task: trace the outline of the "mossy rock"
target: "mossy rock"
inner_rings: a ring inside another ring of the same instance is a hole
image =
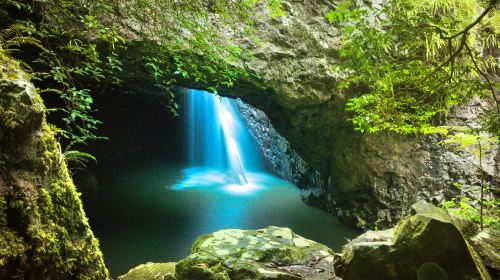
[[[63,159],[52,129],[45,120],[44,107],[41,97],[29,80],[28,75],[19,68],[20,64],[0,51],[0,279],[108,279],[109,275],[104,263],[97,239],[93,235],[82,207],[82,203]]]
[[[146,279],[157,280],[175,280],[175,269],[176,263],[172,262],[166,263],[148,263],[140,265],[128,271],[125,275],[118,277],[119,280],[142,280]]]
[[[177,263],[175,267],[175,279],[182,280],[189,280],[193,279],[202,280],[259,279],[277,279],[286,280],[309,279],[331,279],[334,274],[333,259],[333,252],[326,246],[304,238],[294,233],[289,228],[270,227],[259,230],[249,230],[233,229],[223,230],[199,237],[192,246],[192,254]],[[148,266],[140,266],[131,270],[126,276],[133,272],[144,271]],[[119,278],[123,280],[140,278]],[[149,277],[139,279],[157,279]]]
[[[381,232],[369,232],[357,238],[344,247],[342,258],[343,279],[347,280],[368,279],[407,279],[411,280],[424,279],[446,279],[443,275],[451,279],[492,279],[474,248],[470,245],[467,236],[463,231],[474,231],[470,224],[455,217],[450,216],[446,211],[424,202],[418,202],[413,206],[412,215],[401,221],[392,231],[392,236]],[[431,274],[441,276],[433,278],[420,278]]]
[[[287,272],[286,268],[292,266],[301,266],[306,267],[316,260],[325,260],[331,264],[333,263],[333,252],[325,246],[297,235],[287,228],[270,227],[260,230],[250,230],[230,229],[220,231],[198,238],[192,246],[192,254],[177,264],[177,276],[181,279],[288,279],[298,279],[295,274]]]
[[[500,231],[490,228],[477,233],[476,235],[471,238],[471,242],[474,248],[483,261],[491,276],[495,279],[500,279]]]

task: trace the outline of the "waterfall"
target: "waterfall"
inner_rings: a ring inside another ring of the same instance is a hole
[[[218,96],[204,91],[194,90],[186,90],[184,104],[184,114],[186,123],[188,148],[187,154],[190,171],[194,168],[198,171],[201,169],[205,171],[205,178],[208,170],[212,177],[223,176],[225,182],[240,185],[248,184],[247,173],[259,171],[262,166],[257,146],[240,115],[234,106],[231,99]],[[196,178],[200,181],[204,178]]]

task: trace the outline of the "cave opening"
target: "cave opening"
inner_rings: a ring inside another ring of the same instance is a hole
[[[113,276],[124,274],[130,268],[142,263],[175,261],[188,255],[192,244],[198,236],[227,228],[257,229],[272,226],[288,227],[302,236],[320,242],[337,250],[357,233],[339,222],[332,214],[304,203],[300,198],[300,189],[288,181],[280,177],[270,168],[273,164],[264,154],[262,143],[270,140],[259,134],[270,129],[262,126],[270,125],[268,120],[257,123],[256,117],[266,118],[265,114],[238,99],[218,96],[203,91],[182,89],[179,93],[180,116],[174,117],[168,109],[168,98],[160,93],[139,94],[134,92],[105,94],[96,98],[97,117],[103,121],[102,134],[110,138],[89,147],[89,151],[98,157],[98,163],[89,166],[84,170],[75,170],[75,181],[83,196],[84,207],[93,230],[100,242],[106,264]]]

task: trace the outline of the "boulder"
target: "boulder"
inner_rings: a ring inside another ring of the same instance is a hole
[[[173,264],[154,264],[150,263],[136,267],[118,279],[124,280],[147,279],[225,279],[326,279],[336,279],[333,264],[334,259],[333,252],[326,246],[304,238],[294,233],[289,228],[269,227],[264,229],[256,230],[226,229],[200,237],[196,240],[192,247],[192,254],[177,263],[174,270]]]
[[[493,229],[486,229],[483,231],[479,232],[471,238],[471,243],[482,259],[486,267],[494,279],[500,279],[500,231]]]
[[[142,280],[146,279],[157,280],[175,280],[175,267],[176,263],[172,262],[164,263],[154,263],[148,262],[150,263],[143,264],[131,269],[124,275],[117,278],[120,280]]]
[[[421,201],[412,206],[412,215],[403,220],[393,229],[375,232],[370,231],[353,240],[343,248],[340,261],[336,262],[339,272],[345,280],[368,279],[458,279],[492,279],[477,252],[471,245],[469,239],[477,230],[473,223],[451,216],[447,212],[428,203]]]

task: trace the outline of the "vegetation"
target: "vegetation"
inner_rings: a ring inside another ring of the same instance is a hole
[[[478,163],[473,162],[483,176],[480,187],[480,197],[477,202],[467,198],[456,198],[444,204],[445,208],[458,207],[457,213],[476,221],[483,226],[483,207],[495,217],[488,217],[486,224],[498,221],[499,204],[494,200],[485,201],[484,189],[491,189],[485,185],[483,162],[484,154],[493,142],[497,142],[500,134],[500,108],[498,93],[499,80],[498,41],[500,18],[498,11],[499,0],[482,1],[470,0],[390,0],[370,7],[358,7],[350,1],[342,1],[334,11],[327,14],[327,19],[340,27],[343,37],[340,55],[342,62],[336,71],[341,80],[338,87],[339,92],[346,93],[356,90],[361,93],[347,101],[347,110],[352,112],[352,121],[356,130],[361,132],[376,133],[385,131],[401,134],[425,134],[436,133],[448,136],[442,143],[476,155]],[[444,125],[443,120],[455,106],[467,104],[475,99],[488,104],[481,118],[481,127],[461,127]],[[478,205],[480,209],[477,214],[470,214],[473,208],[468,202]]]
[[[351,99],[346,108],[354,113],[352,120],[357,130],[364,132],[390,131],[403,134],[430,133],[446,133],[446,130],[439,126],[441,117],[449,113],[453,106],[466,103],[475,97],[493,100],[494,105],[486,119],[488,128],[497,133],[499,106],[496,94],[498,73],[498,61],[494,50],[498,45],[498,26],[500,26],[500,15],[496,12],[497,0],[484,3],[474,0],[451,0],[447,1],[425,0],[412,1],[408,0],[391,0],[382,5],[368,8],[353,8],[349,0],[342,2],[337,9],[329,13],[326,17],[333,23],[340,24],[344,40],[340,54],[343,62],[338,71],[342,78],[338,90],[344,92],[357,86],[364,87],[359,96]]]
[[[2,23],[2,30],[0,34],[0,48],[8,52],[12,56],[21,60],[25,70],[31,74],[31,78],[42,88],[37,89],[56,107],[46,109],[54,123],[51,127],[59,137],[65,139],[66,146],[62,150],[69,157],[76,155],[78,151],[70,150],[72,146],[103,138],[95,135],[100,121],[92,117],[92,105],[93,101],[91,89],[87,87],[90,81],[106,84],[108,81],[119,82],[113,75],[116,71],[121,71],[120,63],[115,52],[116,44],[122,40],[117,31],[103,25],[92,15],[93,11],[103,8],[102,3],[95,3],[91,5],[85,5],[75,1],[45,1],[41,0],[29,1],[19,1],[11,0],[0,2],[1,11],[9,16]],[[98,51],[97,41],[85,40],[96,37],[106,44],[105,51]]]
[[[63,150],[67,152],[69,147],[104,138],[95,134],[100,121],[92,117],[93,95],[106,90],[109,85],[120,85],[123,81],[119,78],[124,68],[122,54],[130,41],[141,40],[144,51],[142,57],[135,58],[149,73],[156,86],[167,93],[171,99],[170,110],[176,115],[178,106],[175,101],[174,86],[178,80],[190,80],[216,92],[219,87],[231,87],[239,76],[247,74],[241,64],[242,59],[248,58],[250,54],[236,46],[229,38],[223,38],[219,31],[222,26],[234,27],[233,32],[252,34],[252,19],[247,16],[259,1],[249,0],[236,2],[227,0],[203,1],[159,1],[137,0],[124,2],[112,0],[108,1],[42,0],[27,1],[17,0],[1,0],[0,11],[9,16],[1,24],[0,48],[4,49],[12,56],[22,61],[24,66],[41,85],[51,87],[39,89],[46,95],[55,94],[59,100],[56,107],[47,110],[53,117],[54,128],[59,136],[68,140]],[[280,0],[268,2],[273,16],[283,15]],[[242,31],[236,28],[235,21],[247,27]],[[33,54],[26,57],[26,53]]]
[[[52,279],[109,279],[109,274],[105,267],[97,239],[93,236],[84,213],[78,193],[68,172],[52,130],[47,124],[44,115],[44,107],[42,99],[33,89],[27,74],[21,70],[20,63],[8,56],[0,49],[0,178],[0,279]]]
[[[235,37],[251,37],[255,36],[253,11],[260,0],[231,1],[227,0],[196,1],[106,0],[87,1],[65,0],[0,0],[0,12],[6,16],[0,23],[0,49],[21,61],[25,69],[32,75],[48,103],[53,105],[47,112],[59,137],[65,140],[61,149],[67,160],[82,162],[95,159],[91,155],[72,149],[93,140],[106,139],[96,134],[100,121],[92,117],[94,94],[108,90],[111,85],[122,86],[125,67],[124,54],[131,41],[141,41],[143,53],[133,61],[146,69],[155,86],[170,96],[170,111],[177,115],[178,109],[175,93],[175,85],[186,80],[216,92],[221,88],[231,88],[238,78],[248,75],[244,61],[252,59],[251,51],[242,49],[235,42]],[[500,134],[500,104],[498,98],[498,27],[500,23],[499,0],[388,0],[379,5],[359,6],[352,1],[341,1],[337,8],[326,15],[327,19],[341,30],[343,41],[340,53],[341,63],[335,71],[339,79],[338,91],[351,97],[347,103],[355,129],[365,133],[391,132],[411,135],[435,133],[447,136],[442,143],[476,154],[478,164],[474,163],[484,175],[483,154],[488,145],[497,141]],[[456,105],[466,104],[475,99],[487,103],[479,128],[446,126],[443,120]],[[270,17],[287,16],[280,0],[266,1]],[[482,183],[478,205],[481,209],[493,204],[483,201],[484,191],[491,189]],[[352,92],[359,93],[352,98]]]

